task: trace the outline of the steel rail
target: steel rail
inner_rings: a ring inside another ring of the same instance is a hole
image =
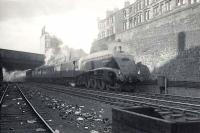
[[[163,108],[164,109],[177,111],[181,111],[183,113],[189,113],[198,114],[196,115],[200,116],[200,112],[199,111],[195,111],[181,108],[174,107],[163,105],[154,104],[149,102],[145,102],[133,100],[123,98],[107,96],[94,93],[80,92],[80,90],[78,91],[71,89],[66,89],[68,88],[62,89],[55,88],[53,87],[55,89],[51,89],[53,88],[49,86],[44,86],[42,87],[41,85],[38,87],[42,88],[41,87],[44,89],[46,89],[54,91],[60,91],[60,92],[69,94],[67,91],[73,92],[74,93],[70,93],[70,94],[75,95],[79,95],[76,93],[80,93],[79,97],[80,96],[82,96],[87,98],[86,95],[90,95],[94,97],[99,96],[97,97],[109,98],[116,99],[120,101],[124,101],[125,103],[129,102],[130,103],[137,103],[141,105],[147,105],[145,106],[155,107],[161,109]]]
[[[127,98],[131,98],[129,99],[133,98],[137,98],[140,99],[149,100],[157,102],[163,102],[171,104],[175,104],[187,106],[198,108],[199,111],[200,109],[200,105],[198,104],[185,103],[181,102],[172,101],[160,99],[153,98],[149,98],[142,96],[144,97],[139,96],[123,94],[112,93],[108,92],[109,93],[100,91],[92,90],[88,90],[84,89],[84,91],[87,91],[100,93],[108,95],[112,95],[119,96]]]
[[[196,104],[186,103],[173,101],[160,99],[156,98],[158,99],[154,98],[148,98],[144,96],[143,97],[141,96],[130,95],[124,94],[120,94],[108,92],[95,90],[82,89],[81,87],[81,89],[77,88],[73,88],[73,90],[75,89],[79,91],[83,91],[83,92],[85,91],[95,93],[99,93],[109,95],[121,96],[122,97],[131,99],[132,98],[138,99],[147,100],[154,102],[163,102],[164,104],[168,103],[169,104],[175,104],[185,106],[187,106],[187,108],[192,108],[194,109],[195,107],[195,110],[199,110],[200,112],[200,105],[198,104]],[[65,88],[61,87],[64,89],[67,89]]]
[[[146,93],[141,93],[143,94],[139,93],[135,93],[133,94],[134,93],[130,94],[134,96],[137,95],[145,97],[156,97],[158,99],[166,99],[164,100],[168,99],[172,100],[172,99],[176,101],[181,101],[179,100],[188,102],[189,101],[191,103],[196,103],[200,104],[200,98],[196,97],[192,98],[194,97],[184,96],[173,95],[165,94],[160,94]],[[126,94],[128,93],[123,93]]]
[[[2,96],[1,97],[0,102],[0,106],[1,106],[6,93],[8,88],[8,84],[6,88],[4,91]]]
[[[33,106],[31,103],[24,94],[18,85],[16,85],[18,89],[22,95],[25,100],[29,105],[37,116],[37,118],[38,116],[40,120],[41,120],[51,133],[55,133],[55,132],[43,118],[37,111]]]
[[[124,92],[120,92],[120,94],[118,92],[114,92],[114,93],[110,91],[101,90],[100,92],[104,92],[108,93],[123,95],[131,96],[135,96],[139,97],[139,96],[143,98],[143,97],[148,98],[161,100],[162,98],[163,102],[165,100],[171,102],[168,100],[167,99],[173,100],[172,99],[176,101],[170,101],[173,102],[177,101],[177,104],[181,104],[179,101],[184,101],[185,103],[182,102],[182,103],[183,104],[187,104],[188,103],[190,105],[200,107],[200,97],[195,97],[195,98],[187,96],[186,97],[184,96],[172,95],[166,94],[162,94],[146,93],[135,93],[127,94],[127,91],[126,93]],[[77,88],[72,88],[75,89],[83,89],[89,91],[95,91],[91,89]],[[65,88],[64,87],[64,86],[59,85],[59,87]],[[51,86],[56,86],[52,84]],[[48,84],[44,84],[42,85],[46,85]],[[194,102],[196,103],[198,104],[194,104]],[[191,102],[188,102],[189,100]],[[94,90],[97,91],[99,90]],[[187,102],[185,102],[186,100]],[[152,98],[153,97],[155,98]]]

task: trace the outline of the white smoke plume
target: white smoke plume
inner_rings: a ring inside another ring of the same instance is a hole
[[[26,77],[26,72],[24,71],[16,71],[8,72],[4,67],[3,69],[3,80],[7,82],[9,81],[12,82],[20,81],[24,81],[25,75]]]
[[[81,49],[77,49],[69,48],[68,46],[64,45],[59,45],[56,47],[52,47],[47,50],[45,54],[45,65],[53,65],[62,63],[67,62],[74,59],[77,59],[86,55],[88,55]]]

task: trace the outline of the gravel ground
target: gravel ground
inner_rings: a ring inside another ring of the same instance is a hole
[[[106,104],[96,101],[82,98],[65,94],[58,92],[46,90],[34,87],[34,88],[24,87],[24,91],[25,89],[30,98],[32,103],[37,107],[41,108],[45,108],[46,112],[51,116],[52,120],[48,120],[49,125],[53,124],[54,129],[57,129],[57,132],[62,133],[111,133],[112,131],[112,107],[115,107],[114,106]]]

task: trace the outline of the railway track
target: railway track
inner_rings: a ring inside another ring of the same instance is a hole
[[[157,112],[159,112],[163,117],[165,119],[172,121],[199,121],[200,119],[200,105],[198,104],[190,103],[187,99],[187,102],[182,101],[182,99],[177,99],[177,96],[175,101],[168,99],[167,101],[168,95],[166,96],[167,98],[165,99],[165,95],[162,95],[162,98],[154,97],[151,95],[142,96],[142,94],[138,96],[134,95],[120,94],[108,92],[104,92],[96,90],[91,90],[76,88],[67,88],[63,86],[49,85],[45,84],[31,84],[34,86],[52,91],[55,91],[72,95],[79,96],[86,98],[92,99],[111,104],[116,106],[123,107],[142,106],[146,106],[155,108]]]
[[[32,133],[37,132],[54,133],[54,131],[51,127],[45,120],[36,110],[31,103],[26,97],[22,91],[17,85],[13,84],[9,84],[6,88],[1,88],[1,92],[3,92],[1,96],[1,114],[0,125],[0,132],[3,133],[13,132],[18,133]]]
[[[146,93],[137,93],[123,92],[119,92],[103,90],[100,91],[96,90],[88,89],[90,90],[83,89],[84,91],[95,92],[100,92],[106,94],[114,95],[130,99],[136,99],[134,98],[140,99],[145,101],[158,102],[158,101],[167,104],[167,103],[171,105],[171,104],[175,104],[175,106],[179,105],[180,107],[183,106],[183,108],[192,109],[199,111],[200,111],[200,98],[196,97],[195,98],[191,97],[180,96],[174,95],[164,94]],[[54,87],[56,87],[55,85]]]
[[[5,96],[5,94],[7,90],[8,86],[2,85],[0,88],[0,105],[2,105],[3,99]]]
[[[161,94],[145,93],[133,93],[128,95],[133,95],[145,97],[150,98],[159,99],[166,100],[171,101],[169,100],[176,102],[180,102],[194,104],[200,105],[200,98],[198,97],[196,97],[192,98],[194,97],[181,96],[173,95],[165,94]],[[125,94],[127,94],[126,92]]]

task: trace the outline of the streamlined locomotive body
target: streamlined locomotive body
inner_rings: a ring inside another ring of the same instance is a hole
[[[135,64],[133,56],[130,55],[123,52],[102,51],[102,52],[95,53],[84,58],[80,59],[79,64],[80,70],[81,70],[85,72],[83,73],[77,77],[77,85],[83,85],[87,87],[88,88],[93,87],[91,88],[102,89],[121,89],[121,85],[122,85],[136,81],[137,73],[136,64]]]

